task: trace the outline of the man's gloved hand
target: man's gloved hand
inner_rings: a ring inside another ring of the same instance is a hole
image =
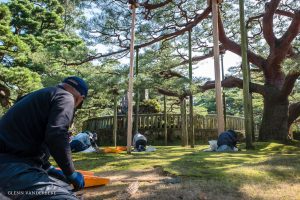
[[[59,170],[54,167],[55,166],[50,166],[50,167],[47,171],[48,175],[52,176],[61,180],[65,180],[66,177],[65,176],[62,171],[63,170]]]
[[[68,176],[67,177],[68,180],[73,184],[75,192],[76,191],[77,191],[81,189],[83,189],[85,184],[83,175],[79,172],[74,172],[74,173]]]

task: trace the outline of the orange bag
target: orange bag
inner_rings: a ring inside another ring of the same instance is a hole
[[[117,146],[116,149],[122,151],[127,151],[127,147],[125,146]]]
[[[104,153],[119,153],[123,150],[120,150],[116,148],[105,147],[103,150]]]
[[[85,187],[85,188],[90,187],[92,187],[104,185],[108,184],[110,181],[111,180],[107,178],[103,178],[95,176],[84,175]]]

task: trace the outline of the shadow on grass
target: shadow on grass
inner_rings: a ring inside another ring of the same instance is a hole
[[[189,199],[268,199],[269,197],[264,198],[264,190],[269,189],[272,197],[272,187],[274,187],[274,197],[277,192],[275,187],[280,182],[288,182],[288,184],[299,183],[300,173],[300,148],[296,146],[285,145],[276,143],[256,143],[255,150],[246,151],[244,150],[232,153],[203,152],[202,150],[208,146],[201,146],[194,149],[175,146],[161,147],[157,147],[157,152],[145,153],[133,153],[128,156],[125,152],[120,154],[98,154],[94,153],[73,155],[77,169],[90,170],[95,172],[109,175],[115,171],[126,171],[126,175],[122,178],[128,178],[133,176],[134,170],[143,169],[147,169],[159,166],[165,171],[175,176],[180,176],[183,181],[179,184],[163,184],[159,182],[154,184],[150,187],[143,188],[143,193],[139,194],[139,198],[148,199]],[[110,194],[98,194],[96,199],[107,197],[112,197],[118,187],[114,188],[108,186],[105,190],[112,190]],[[285,199],[291,199],[286,196]]]
[[[183,157],[178,160],[172,162],[163,168],[171,173],[187,177],[194,177],[194,184],[201,188],[207,199],[265,199],[264,188],[263,188],[255,194],[251,194],[243,191],[244,186],[249,187],[248,185],[267,185],[266,190],[273,186],[274,190],[273,199],[282,199],[275,194],[279,191],[274,187],[277,183],[284,181],[291,185],[295,184],[299,184],[300,174],[300,150],[298,146],[292,146],[273,143],[258,143],[255,150],[229,153],[207,152],[196,152],[184,155]],[[284,193],[282,198],[289,199],[296,199],[299,197],[293,196],[287,198]],[[207,183],[200,182],[197,184],[197,180],[205,180]],[[189,190],[198,190],[194,187],[190,187]],[[284,192],[289,193],[289,191],[281,191]]]

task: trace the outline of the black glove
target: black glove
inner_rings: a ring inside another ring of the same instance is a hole
[[[74,172],[74,173],[68,176],[67,177],[68,180],[73,184],[74,188],[75,192],[76,191],[83,189],[85,184],[83,175],[79,172]]]

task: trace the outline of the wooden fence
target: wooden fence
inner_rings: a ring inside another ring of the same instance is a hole
[[[138,129],[149,130],[154,130],[163,129],[165,124],[164,119],[164,114],[139,114]],[[112,132],[113,126],[113,116],[105,116],[101,117],[89,119],[83,123],[83,129],[92,131],[107,130],[111,130]],[[217,115],[208,115],[204,116],[196,115],[194,118],[194,127],[196,131],[196,129],[209,130],[213,130],[217,129]],[[240,117],[232,116],[226,116],[226,129],[230,129],[244,131],[244,118]],[[167,114],[167,129],[181,129],[181,114]],[[117,118],[117,130],[123,130],[127,128],[127,117],[123,115],[119,115]],[[189,124],[189,116],[187,119],[187,124]],[[133,114],[133,120],[135,120],[135,116]]]
[[[164,130],[165,124],[167,124],[167,139],[164,144],[169,143],[175,142],[182,139],[181,114],[167,114],[167,123],[164,123],[164,114],[139,114],[138,117],[138,130],[144,134],[145,134],[150,144],[161,143],[165,139]],[[102,116],[104,117],[93,118],[89,119],[83,123],[83,130],[88,130],[97,133],[101,145],[105,144],[110,145],[114,144],[113,133],[113,116]],[[195,140],[199,143],[206,142],[209,140],[218,138],[217,125],[217,115],[207,115],[205,116],[195,115],[193,120],[194,124],[195,136]],[[119,115],[117,118],[117,143],[120,144],[126,145],[127,131],[127,116]],[[244,133],[244,118],[240,117],[230,116],[226,116],[226,129],[231,129],[239,131]],[[189,117],[187,117],[187,124],[189,128]],[[133,120],[135,120],[135,116],[133,114]],[[132,122],[135,124],[135,121]]]

